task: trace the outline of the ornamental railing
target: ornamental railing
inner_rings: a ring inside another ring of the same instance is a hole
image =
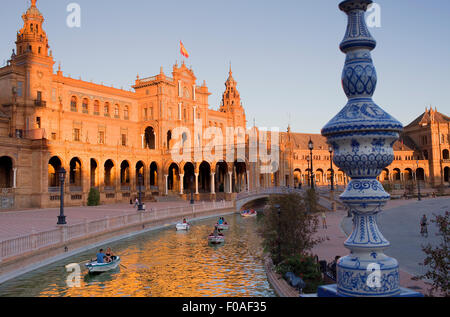
[[[233,208],[235,204],[231,201],[224,201],[218,202],[214,201],[212,202],[204,202],[194,205],[186,205],[177,207],[163,208],[150,208],[143,212],[124,212],[119,215],[109,216],[101,219],[89,220],[72,225],[62,226],[56,228],[38,232],[33,230],[31,233],[0,241],[0,263],[6,259],[14,257],[30,252],[35,251],[49,247],[66,244],[75,240],[100,235],[104,233],[133,226],[140,224],[160,223],[162,221],[176,219],[174,218],[194,217],[200,213],[204,213],[210,211],[215,211],[223,209]]]

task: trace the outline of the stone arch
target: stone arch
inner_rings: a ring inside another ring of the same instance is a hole
[[[60,182],[58,174],[58,172],[61,168],[63,165],[61,160],[58,156],[54,156],[49,159],[48,164],[48,187],[58,187],[60,186]]]
[[[404,180],[407,181],[412,181],[413,177],[413,172],[411,168],[406,168],[404,171]]]
[[[145,148],[151,149],[152,150],[156,149],[156,136],[154,128],[152,126],[148,126],[145,130],[144,135]]]
[[[195,189],[195,168],[194,164],[190,162],[186,162],[183,167],[183,173],[184,177],[183,178],[183,188],[186,190],[190,190]]]
[[[386,168],[384,168],[381,172],[380,177],[379,175],[379,180],[380,182],[384,182],[389,181],[389,170]]]
[[[150,171],[149,177],[150,181],[150,186],[158,186],[158,166],[156,162],[152,162],[149,169]]]
[[[125,186],[130,185],[131,181],[130,182],[131,177],[130,170],[130,164],[127,160],[123,160],[120,166],[120,182],[122,186]]]
[[[7,156],[4,156],[0,157],[0,188],[12,188],[13,186],[13,161],[11,157]]]
[[[104,166],[104,186],[107,187],[115,187],[115,165],[113,161],[114,160],[109,159],[105,161]]]
[[[233,192],[240,192],[247,189],[246,188],[247,179],[246,176],[247,166],[245,162],[245,161],[240,160],[236,160],[234,163],[233,168]]]
[[[444,168],[444,182],[450,182],[450,166],[449,168],[448,166]]]
[[[69,185],[72,187],[82,187],[82,167],[81,160],[77,157],[75,157],[71,159],[69,166]]]
[[[392,172],[392,179],[395,181],[400,181],[401,179],[400,169],[398,168],[394,168]]]
[[[211,192],[211,166],[208,162],[204,161],[200,164],[199,169],[199,191],[202,192],[206,193]]]
[[[320,168],[316,170],[315,175],[315,183],[317,184],[321,184],[323,183],[324,171]]]
[[[215,180],[216,192],[226,192],[228,181],[227,182],[228,176],[227,178],[228,168],[228,164],[224,161],[220,161],[216,163],[215,170],[216,171]]]
[[[175,191],[177,191],[179,188],[179,176],[180,172],[179,167],[176,163],[173,163],[169,165],[168,170],[168,180],[167,178],[168,183],[167,186],[168,190]]]
[[[98,162],[96,159],[92,158],[90,160],[90,186],[93,187],[98,187],[99,183],[99,168]]]
[[[142,181],[141,186],[145,187],[145,181],[146,177],[145,176],[146,174],[145,169],[145,165],[142,161],[138,161],[136,164],[135,169],[136,186],[139,186],[139,174],[143,175],[142,176]]]
[[[301,169],[297,168],[294,171],[293,175],[294,181],[294,188],[299,187],[302,182],[302,173]]]

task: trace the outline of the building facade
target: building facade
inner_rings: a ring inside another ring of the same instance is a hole
[[[146,78],[137,77],[132,92],[64,76],[60,66],[54,71],[55,65],[47,36],[43,28],[44,18],[33,0],[30,7],[22,16],[24,24],[17,34],[16,46],[6,66],[0,68],[0,196],[2,209],[58,206],[60,201],[58,172],[62,166],[67,170],[65,200],[68,205],[85,205],[91,188],[99,189],[102,203],[124,202],[134,198],[140,189],[147,199],[162,196],[189,197],[191,193],[198,199],[233,199],[233,193],[262,187],[307,185],[312,176],[317,185],[330,185],[332,169],[336,184],[343,186],[347,181],[346,175],[331,164],[329,148],[324,138],[319,135],[300,134],[289,131],[279,134],[279,163],[273,172],[262,172],[260,159],[250,160],[252,145],[249,139],[245,113],[231,68],[226,82],[221,105],[215,110],[210,108],[208,100],[210,94],[205,81],[199,86],[193,71],[184,64],[174,66],[169,77],[161,68],[158,75]],[[417,179],[434,186],[449,183],[449,118],[433,109],[428,109],[425,113],[405,128],[404,136],[394,146],[396,161],[380,175],[380,180],[400,187]],[[203,134],[195,132],[198,127],[203,131],[213,127],[225,137],[229,128],[234,132],[231,139],[223,144],[224,154],[212,158],[194,157],[196,147],[205,148],[208,143]],[[188,142],[191,153],[180,161],[173,161],[173,150],[180,143]],[[243,150],[244,157],[226,155],[225,149],[230,142]],[[314,142],[312,174],[309,163],[310,151],[307,146],[310,139]],[[177,133],[182,127],[187,133]]]

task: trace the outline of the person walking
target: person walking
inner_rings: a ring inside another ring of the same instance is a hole
[[[325,212],[322,212],[321,216],[322,218],[322,227],[323,229],[327,229],[326,216]]]
[[[427,224],[428,226],[427,219],[427,218],[425,214],[424,214],[421,219],[420,222],[421,229],[420,232],[422,237],[428,237]]]

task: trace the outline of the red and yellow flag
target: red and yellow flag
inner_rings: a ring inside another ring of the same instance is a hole
[[[180,49],[181,55],[182,55],[187,58],[189,58],[189,55],[186,49],[181,41],[180,42]]]

